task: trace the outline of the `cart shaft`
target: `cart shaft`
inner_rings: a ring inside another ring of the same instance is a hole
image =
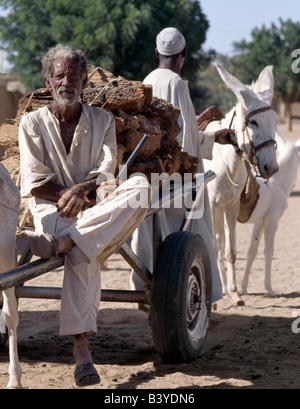
[[[21,286],[16,286],[15,293],[17,298],[25,298],[48,299],[54,299],[59,300],[61,299],[62,289],[58,287],[49,287],[27,286]],[[101,290],[101,301],[106,302],[117,302],[140,303],[147,303],[146,297],[144,291],[118,290]]]
[[[46,273],[54,270],[64,265],[64,255],[59,255],[59,256],[48,260],[40,259],[34,261],[16,268],[0,274],[0,291],[3,291],[12,287],[22,284],[27,281],[42,275]]]

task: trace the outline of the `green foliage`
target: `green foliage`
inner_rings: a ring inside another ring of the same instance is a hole
[[[214,65],[210,65],[207,69],[198,72],[197,81],[191,85],[191,95],[196,111],[200,113],[210,106],[214,105],[218,107],[224,115],[234,106],[236,99],[232,91],[228,89],[219,75]],[[217,62],[231,72],[233,71],[233,67],[229,58],[223,55],[217,55]]]
[[[192,81],[194,80],[199,67],[205,67],[214,55],[212,50],[206,53],[202,51],[201,46],[205,40],[209,24],[201,9],[200,2],[192,0],[125,0],[5,0],[0,0],[0,6],[9,11],[8,15],[0,20],[0,39],[2,46],[6,50],[9,61],[15,66],[15,72],[19,73],[23,81],[31,90],[44,86],[41,71],[40,61],[43,54],[51,47],[59,43],[69,43],[85,52],[91,64],[105,68],[111,71],[116,75],[122,75],[129,79],[142,80],[157,64],[154,51],[156,35],[163,27],[174,26],[184,33],[188,46],[188,56],[182,72],[183,76]]]
[[[252,32],[252,41],[248,42],[244,41],[234,44],[237,55],[233,58],[232,62],[235,69],[235,73],[240,79],[246,83],[250,83],[257,78],[262,69],[269,65],[274,65],[275,95],[275,100],[281,100],[287,103],[291,103],[299,101],[300,93],[300,75],[293,72],[291,67],[293,62],[292,51],[299,48],[300,28],[300,22],[295,23],[290,20],[284,21],[280,19],[278,27],[273,23],[270,28],[264,26],[261,28],[255,28]]]

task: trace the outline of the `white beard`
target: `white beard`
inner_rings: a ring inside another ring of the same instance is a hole
[[[57,90],[56,91],[52,85],[52,90],[54,99],[56,100],[59,105],[64,107],[73,105],[76,101],[77,102],[80,96],[82,88],[77,89],[74,87],[69,87],[69,88],[62,86]],[[74,91],[72,98],[71,96],[72,94],[68,97],[62,94],[64,92],[69,92],[67,91],[71,92]]]

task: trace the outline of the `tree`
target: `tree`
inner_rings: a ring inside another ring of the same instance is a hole
[[[0,18],[0,40],[7,53],[8,59],[14,66],[14,71],[20,74],[22,80],[31,90],[43,86],[41,71],[40,59],[47,49],[61,42],[70,44],[85,51],[91,64],[105,68],[111,71],[116,75],[122,75],[129,79],[142,80],[157,64],[154,51],[156,36],[161,29],[168,26],[176,26],[184,35],[188,45],[188,57],[182,73],[188,80],[194,80],[199,67],[205,67],[214,55],[212,50],[204,53],[201,47],[205,40],[209,24],[198,1],[190,0],[115,0],[55,0],[0,0],[0,6],[9,11],[8,15],[4,18]]]
[[[234,44],[236,55],[232,61],[235,70],[235,74],[245,83],[249,83],[258,76],[260,72],[266,65],[274,65],[274,81],[275,79],[274,94],[275,100],[281,101],[285,104],[286,110],[289,120],[289,129],[291,130],[292,126],[291,115],[291,105],[300,100],[300,76],[293,67],[297,68],[297,62],[293,57],[293,51],[299,49],[300,27],[300,23],[295,23],[290,20],[284,21],[280,18],[278,27],[273,23],[270,28],[264,26],[261,28],[255,28],[252,32],[252,41],[242,41]],[[294,57],[299,56],[294,54]]]
[[[232,91],[228,89],[218,73],[214,65],[210,65],[209,67],[202,71],[199,70],[196,81],[190,86],[191,96],[197,112],[203,112],[208,106],[214,105],[218,107],[224,115],[226,113],[232,108],[236,102],[236,99]],[[230,72],[232,72],[232,66],[230,58],[224,55],[218,54],[215,61],[223,66]]]

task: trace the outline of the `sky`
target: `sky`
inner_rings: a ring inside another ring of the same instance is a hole
[[[202,7],[202,10],[209,20],[210,27],[207,33],[207,39],[203,46],[205,50],[211,48],[219,53],[231,56],[233,52],[233,42],[244,40],[251,40],[251,31],[256,27],[261,28],[264,23],[266,27],[270,27],[272,22],[279,26],[279,18],[285,20],[290,19],[294,22],[300,22],[300,0],[199,0]],[[299,39],[299,49],[300,47],[300,37]]]

